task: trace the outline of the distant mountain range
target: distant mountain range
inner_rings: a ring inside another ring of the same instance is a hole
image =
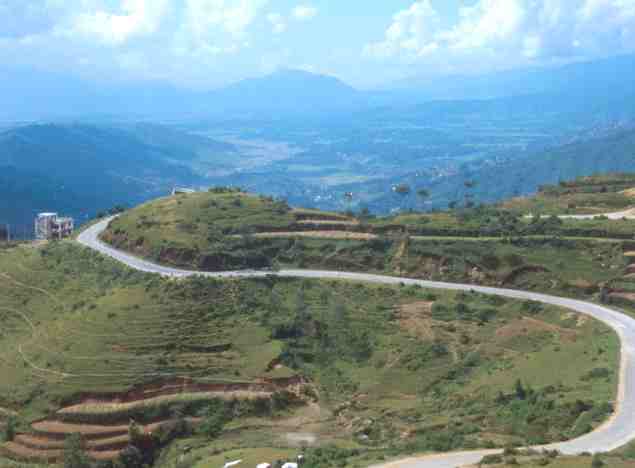
[[[48,120],[77,118],[114,120],[148,118],[157,119],[162,118],[179,119],[212,117],[233,118],[238,117],[265,116],[274,120],[279,117],[299,114],[312,115],[348,111],[366,106],[367,98],[361,93],[336,78],[295,70],[282,70],[261,78],[247,79],[222,89],[206,92],[198,92],[176,88],[158,83],[146,83],[116,86],[104,85],[99,87],[77,78],[28,70],[4,70],[0,69],[0,119],[14,120],[44,119]]]
[[[454,76],[425,80],[415,78],[396,83],[391,88],[375,91],[359,91],[335,78],[296,70],[281,70],[263,77],[248,79],[218,90],[202,92],[181,89],[159,82],[111,85],[93,83],[71,76],[25,69],[0,69],[0,120],[79,118],[182,119],[253,117],[275,119],[301,114],[306,117],[390,108],[398,109],[432,101],[463,100],[475,101],[523,96],[525,100],[534,98],[539,102],[548,99],[552,106],[567,106],[583,97],[593,102],[608,101],[620,112],[625,106],[634,115],[635,90],[632,85],[635,80],[635,55],[626,55],[597,61],[573,64],[556,68],[525,69],[480,76]]]
[[[515,96],[544,95],[582,95],[589,94],[598,95],[633,94],[632,82],[635,77],[635,55],[622,55],[605,59],[587,62],[574,63],[558,67],[536,68],[515,70],[472,76],[449,76],[442,79],[420,78],[414,77],[394,83],[386,90],[416,96],[421,99],[432,100],[475,100],[494,99]]]

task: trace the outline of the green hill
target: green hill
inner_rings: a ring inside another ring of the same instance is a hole
[[[558,440],[584,433],[608,416],[616,385],[618,346],[616,335],[594,320],[581,320],[557,308],[466,293],[433,292],[413,287],[385,287],[351,283],[273,279],[225,281],[197,278],[175,281],[132,271],[66,241],[37,248],[25,246],[0,250],[0,357],[0,409],[17,412],[17,435],[1,448],[7,456],[54,460],[62,455],[64,437],[77,431],[86,438],[86,449],[92,457],[105,460],[116,456],[128,443],[130,417],[146,432],[149,456],[191,426],[195,432],[188,441],[200,460],[237,450],[273,447],[293,449],[307,432],[321,445],[335,444],[352,465],[385,453],[403,453]],[[520,378],[529,398],[521,397],[515,385]],[[219,423],[225,430],[212,431]],[[575,368],[566,364],[575,358]]]
[[[516,198],[502,204],[503,207],[524,213],[549,214],[599,214],[622,211],[635,207],[635,174],[608,174],[602,175],[580,177],[572,181],[564,181],[557,185],[548,185],[540,187],[540,191],[535,196]]]
[[[632,281],[631,258],[624,255],[633,250],[634,221],[533,219],[524,217],[518,200],[512,201],[513,207],[478,207],[431,214],[405,214],[386,218],[350,217],[341,214],[291,208],[273,199],[219,188],[215,191],[162,198],[129,210],[113,221],[103,235],[105,241],[117,247],[160,263],[192,269],[219,271],[250,268],[307,268],[369,272],[443,281],[467,282],[534,290],[598,300],[602,291],[629,294],[631,287],[621,283]],[[605,183],[601,186],[588,183],[584,187],[611,187],[609,192],[597,194],[604,200],[611,200],[615,208],[622,189],[630,184],[633,176],[624,175],[622,183],[608,177],[593,179]],[[585,195],[566,195],[567,199]],[[540,198],[541,208],[548,212]]]

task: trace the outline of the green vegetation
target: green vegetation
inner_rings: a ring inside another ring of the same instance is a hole
[[[260,447],[293,447],[304,441],[360,451],[323,457],[356,460],[424,451],[560,440],[588,431],[609,415],[617,381],[618,340],[614,333],[593,320],[579,320],[561,309],[467,293],[433,292],[413,287],[389,287],[341,282],[302,281],[270,278],[242,281],[221,281],[199,278],[175,281],[135,272],[67,241],[36,248],[26,246],[0,251],[0,334],[0,407],[19,410],[18,433],[30,431],[29,423],[39,419],[78,424],[126,424],[131,416],[141,424],[168,419],[175,421],[191,416],[204,418],[188,445],[201,444],[201,467],[209,457]],[[134,403],[139,388],[165,390],[175,378],[188,378],[183,396],[167,395]],[[131,403],[108,402],[108,394],[127,395]],[[162,447],[182,430],[171,431],[152,447]],[[101,403],[81,400],[86,393],[103,395]],[[264,379],[282,386],[278,391],[257,383]],[[518,378],[525,392],[522,399],[517,390]],[[576,358],[576,368],[565,364]],[[296,377],[298,385],[285,386]],[[125,425],[118,434],[129,434]]]
[[[519,466],[529,468],[535,468],[547,466],[551,468],[578,468],[582,467],[591,468],[599,468],[603,467],[612,468],[628,468],[635,465],[635,459],[621,453],[602,454],[574,456],[564,456],[555,451],[519,450],[508,448],[502,455],[488,455],[481,460],[479,466],[486,467],[504,467]]]
[[[167,468],[214,467],[237,458],[272,462],[305,453],[311,467],[360,466],[409,453],[538,444],[569,439],[591,431],[613,411],[620,348],[615,334],[600,323],[557,308],[476,294],[350,283],[284,279],[271,276],[259,279],[223,281],[197,277],[177,281],[135,272],[67,241],[38,246],[3,246],[0,250],[0,401],[5,447],[16,450],[25,443],[23,433],[33,431],[47,441],[47,450],[64,452],[58,435],[79,432],[92,438],[80,447],[90,458],[110,448],[120,455],[119,467],[145,463]],[[161,263],[207,270],[292,267],[372,272],[435,280],[509,287],[613,303],[635,313],[634,221],[568,220],[522,216],[519,206],[461,208],[447,213],[405,214],[384,218],[292,209],[283,201],[246,194],[236,189],[218,188],[206,192],[163,198],[122,213],[103,234],[106,242]],[[581,180],[549,189],[606,201],[631,183],[614,176]],[[568,466],[570,459],[552,454],[513,455],[510,448],[501,458],[489,457],[489,465],[515,461],[524,466]],[[608,465],[628,459],[627,450],[600,460]],[[417,187],[423,201],[431,194]],[[544,212],[559,209],[556,202]]]
[[[633,207],[635,203],[635,174],[611,174],[582,177],[570,182],[562,182],[558,185],[549,185],[541,187],[538,193],[533,197],[516,198],[502,204],[503,207],[524,213],[553,214],[598,214],[621,211]]]
[[[406,214],[388,218],[370,218],[354,219],[332,213],[304,210],[290,210],[274,200],[234,192],[197,194],[161,199],[129,211],[113,221],[103,238],[115,245],[159,262],[190,268],[214,270],[269,267],[309,268],[383,273],[428,279],[513,287],[618,303],[630,310],[635,291],[635,279],[629,272],[631,258],[625,255],[634,248],[635,221],[581,220],[561,220],[557,218],[524,218],[513,212],[491,207],[480,207],[448,213]],[[312,236],[300,237],[296,234],[308,234]]]

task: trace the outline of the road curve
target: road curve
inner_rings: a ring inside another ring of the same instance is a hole
[[[112,218],[101,221],[88,228],[78,236],[77,241],[84,246],[110,257],[134,269],[167,277],[181,278],[196,275],[215,278],[254,278],[274,275],[282,277],[357,281],[395,285],[401,284],[421,286],[425,288],[453,290],[471,290],[481,293],[502,296],[509,298],[536,301],[566,308],[595,318],[603,322],[616,331],[621,341],[620,379],[615,413],[606,423],[591,433],[570,441],[549,445],[541,448],[556,449],[566,455],[575,455],[584,452],[605,452],[621,447],[635,438],[635,319],[604,306],[582,301],[537,293],[464,284],[447,283],[360,273],[310,270],[282,270],[274,272],[260,271],[204,272],[178,269],[158,265],[110,247],[99,240],[100,233],[104,231]],[[376,466],[375,468],[449,468],[478,462],[484,455],[499,452],[490,450],[442,454],[404,459]]]

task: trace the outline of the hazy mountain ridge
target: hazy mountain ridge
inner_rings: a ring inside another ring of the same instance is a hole
[[[417,93],[422,97],[432,100],[446,99],[455,100],[478,99],[492,99],[525,95],[557,94],[574,95],[611,91],[611,93],[621,92],[627,94],[632,92],[631,83],[635,74],[635,55],[621,55],[606,59],[580,62],[556,67],[521,69],[474,76],[449,76],[442,79],[423,79],[415,77],[393,83],[388,89]]]
[[[452,173],[441,177],[433,177],[429,174],[412,174],[377,184],[372,188],[365,187],[369,192],[382,193],[364,204],[375,211],[386,212],[397,207],[402,210],[412,208],[419,209],[422,205],[421,200],[417,199],[416,189],[424,188],[432,194],[426,201],[426,207],[446,208],[450,202],[455,202],[460,206],[468,200],[474,203],[496,202],[516,196],[534,194],[542,184],[552,184],[582,176],[603,173],[635,172],[635,128],[617,130],[597,137],[576,141],[535,152],[516,159],[502,159],[498,161],[485,161],[463,165]],[[396,184],[408,184],[412,189],[412,193],[405,197],[395,194],[392,189]],[[359,186],[346,187],[352,191],[361,190]]]
[[[172,184],[193,182],[198,179],[188,168],[167,162],[172,157],[173,153],[144,143],[122,130],[81,125],[54,125],[50,124],[20,127],[0,134],[0,164],[3,182],[0,186],[0,199],[5,200],[6,206],[1,210],[3,222],[14,224],[29,224],[37,211],[60,211],[74,216],[81,222],[98,211],[109,208],[116,204],[130,205],[166,193]]]
[[[112,115],[118,118],[232,118],[256,115],[272,119],[302,113],[304,117],[331,114],[342,114],[386,107],[400,109],[432,101],[479,101],[523,96],[538,105],[548,102],[551,107],[580,107],[582,97],[595,101],[608,99],[612,106],[623,107],[626,99],[631,101],[630,110],[635,97],[631,84],[635,79],[635,55],[625,55],[607,59],[542,69],[525,69],[480,76],[441,77],[422,81],[417,79],[401,82],[381,90],[360,91],[334,77],[297,70],[281,70],[262,77],[246,79],[225,87],[210,91],[187,90],[160,82],[120,83],[116,84],[94,83],[74,76],[37,70],[0,70],[0,99],[3,103],[0,118],[8,120],[33,119],[52,119]]]

